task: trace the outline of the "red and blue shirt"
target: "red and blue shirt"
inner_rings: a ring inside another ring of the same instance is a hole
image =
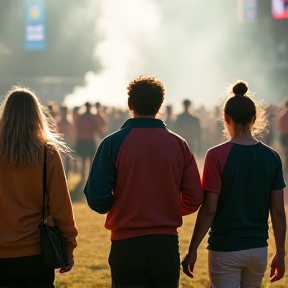
[[[269,213],[271,192],[285,187],[281,160],[279,155],[276,151],[260,142],[253,145],[242,145],[229,142],[226,142],[209,150],[206,155],[202,180],[202,186],[203,190],[219,194],[216,214],[209,232],[208,249],[216,251],[235,251],[263,247],[267,246],[268,230],[268,219]]]
[[[182,225],[182,216],[196,211],[202,203],[203,197],[198,169],[195,160],[187,143],[184,139],[167,129],[162,120],[153,118],[134,118],[126,121],[120,130],[106,137],[99,146],[93,161],[89,177],[84,191],[89,205],[92,209],[100,213],[107,213],[105,227],[111,231],[111,240],[118,240],[153,234],[167,234],[173,235],[177,234],[177,228]]]

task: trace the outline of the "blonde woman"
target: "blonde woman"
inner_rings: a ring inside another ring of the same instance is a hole
[[[13,86],[6,96],[2,105],[0,117],[0,251],[0,287],[53,287],[55,273],[54,269],[48,268],[43,265],[41,256],[40,231],[38,224],[41,220],[43,189],[44,146],[47,146],[47,204],[46,215],[59,229],[64,238],[69,256],[66,266],[60,268],[59,272],[63,273],[71,270],[74,264],[73,251],[76,246],[77,229],[75,225],[72,206],[62,163],[59,152],[68,152],[68,148],[59,139],[53,128],[53,119],[48,116],[46,109],[42,106],[34,93],[29,89]]]

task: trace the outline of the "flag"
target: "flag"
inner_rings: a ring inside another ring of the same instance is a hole
[[[238,0],[238,18],[240,22],[251,22],[256,20],[257,18],[257,0]]]
[[[46,48],[46,25],[45,4],[45,0],[25,0],[25,50],[42,50]]]

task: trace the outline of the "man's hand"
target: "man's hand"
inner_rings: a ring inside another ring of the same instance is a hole
[[[68,252],[68,256],[66,265],[64,266],[59,269],[59,273],[65,273],[70,271],[74,265],[74,258],[72,253]]]
[[[274,282],[279,280],[284,276],[285,270],[285,255],[280,256],[276,254],[273,259],[271,263],[271,273],[270,271],[271,282]]]
[[[194,278],[193,272],[195,263],[197,259],[197,251],[190,251],[185,257],[181,264],[182,264],[182,267],[183,271],[188,277],[193,278]]]

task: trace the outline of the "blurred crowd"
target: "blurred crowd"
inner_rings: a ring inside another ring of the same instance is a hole
[[[108,107],[102,106],[99,102],[92,104],[87,101],[83,107],[74,107],[72,110],[65,106],[58,106],[54,103],[48,104],[48,108],[57,125],[58,132],[63,135],[63,139],[69,146],[73,152],[73,157],[64,157],[63,161],[67,177],[72,170],[75,173],[80,173],[83,180],[90,167],[96,148],[104,137],[120,129],[122,125],[129,117],[129,110],[124,111],[113,107]]]
[[[48,105],[50,113],[57,124],[58,131],[74,153],[74,157],[64,157],[63,161],[67,177],[69,177],[70,172],[80,173],[82,180],[85,180],[97,147],[103,138],[112,133],[120,129],[124,122],[131,117],[129,110],[122,110],[115,107],[109,107],[103,106],[98,102],[93,104],[87,102],[81,107],[76,107],[69,109],[65,106],[59,106],[51,101]],[[203,106],[197,109],[193,109],[193,102],[188,99],[183,101],[183,112],[178,114],[174,113],[172,105],[164,106],[158,116],[156,117],[162,119],[170,130],[182,136],[188,143],[196,158],[200,159],[204,157],[208,149],[227,140],[223,120],[222,107],[218,106],[211,110]],[[264,143],[279,151],[283,159],[284,170],[286,171],[288,167],[288,100],[284,100],[280,103],[265,105],[264,110],[267,123],[265,131],[258,135],[256,137]]]

